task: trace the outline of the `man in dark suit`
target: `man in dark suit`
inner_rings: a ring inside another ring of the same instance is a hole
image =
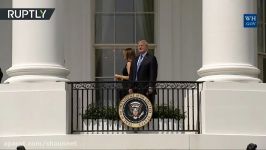
[[[131,84],[129,91],[129,93],[137,92],[145,95],[149,98],[153,105],[154,103],[154,96],[156,92],[155,91],[155,82],[157,78],[158,69],[158,65],[157,60],[155,56],[148,53],[148,45],[147,41],[143,40],[142,40],[138,42],[138,50],[139,54],[136,58],[132,63],[129,77],[129,81],[133,82],[135,84]],[[143,83],[137,83],[134,81],[139,81]],[[142,81],[146,81],[147,82],[142,82]]]
[[[1,68],[0,69],[0,84],[3,76],[3,74]]]

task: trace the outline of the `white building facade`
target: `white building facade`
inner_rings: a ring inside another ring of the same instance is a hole
[[[263,16],[259,20],[259,36],[256,29],[252,29],[243,28],[243,13],[256,13],[257,6],[253,0],[250,4],[235,4],[238,9],[239,14],[234,16],[230,14],[237,12],[236,10],[226,11],[219,15],[207,15],[217,13],[216,4],[204,4],[203,1],[183,1],[179,0],[173,1],[149,1],[140,5],[154,5],[146,11],[137,9],[137,1],[135,11],[133,1],[123,2],[118,1],[114,7],[115,1],[108,3],[101,1],[97,2],[89,1],[66,1],[61,4],[54,4],[51,2],[45,2],[53,4],[39,4],[49,7],[58,6],[57,10],[50,22],[28,22],[14,21],[11,29],[11,21],[1,21],[3,33],[2,40],[2,52],[1,67],[5,70],[9,70],[4,75],[3,81],[11,82],[20,75],[26,78],[17,80],[27,80],[24,73],[31,75],[39,71],[40,77],[36,76],[36,80],[42,80],[40,76],[51,72],[51,77],[46,76],[48,80],[64,80],[67,78],[72,81],[83,80],[94,80],[98,78],[104,78],[110,81],[114,73],[120,73],[122,66],[118,64],[124,64],[121,54],[122,49],[128,47],[136,48],[136,42],[141,39],[147,39],[150,43],[150,48],[158,58],[159,64],[159,80],[164,80],[193,81],[203,77],[199,80],[216,80],[220,79],[225,80],[253,80],[258,83],[259,79],[256,79],[260,72],[257,67],[257,55],[261,55],[259,66],[263,73],[263,59],[265,48],[265,26]],[[11,7],[13,2],[13,7],[26,7],[30,4],[13,1],[3,1],[2,7]],[[244,38],[235,43],[228,43],[232,41],[228,36],[234,36]],[[109,62],[113,66],[112,70],[107,70],[107,65],[102,62]],[[263,1],[259,4],[260,14],[264,12]],[[232,77],[220,77],[214,75],[220,75],[227,74]],[[42,38],[45,39],[45,43],[38,43],[36,39],[43,41]],[[40,52],[32,51],[28,49],[39,49]],[[203,9],[209,5],[213,9]],[[222,45],[226,45],[227,42],[229,46],[225,49]],[[249,7],[237,7],[241,5],[246,5]],[[264,80],[262,75],[259,80]],[[36,31],[42,31],[42,33],[36,33]],[[259,38],[259,42],[257,42],[257,34]],[[44,44],[48,50],[44,50]],[[229,16],[226,19],[223,15]],[[35,3],[32,7],[37,7]],[[32,67],[32,72],[28,70]],[[26,53],[31,55],[24,56]],[[97,65],[100,61],[101,66]],[[243,1],[238,3],[247,3]],[[124,35],[129,38],[123,38]],[[237,53],[235,49],[240,50]],[[49,71],[45,70],[46,67]],[[34,80],[31,76],[30,79]]]
[[[218,148],[230,149],[235,148],[244,148],[247,144],[252,142],[257,143],[260,148],[266,148],[266,128],[265,107],[266,85],[260,82],[265,82],[266,50],[266,19],[266,2],[261,0],[139,0],[48,0],[38,3],[33,0],[0,0],[0,8],[56,8],[53,15],[49,21],[0,21],[0,63],[4,76],[0,89],[0,120],[4,121],[0,125],[0,148],[11,148],[15,146],[7,147],[6,141],[30,141],[38,136],[36,140],[43,141],[56,140],[65,142],[74,141],[72,146],[63,146],[58,148],[105,148],[128,149],[144,148],[165,149],[195,149]],[[150,135],[104,135],[100,138],[94,135],[82,136],[69,134],[70,111],[67,90],[64,81],[111,81],[115,73],[120,73],[124,63],[121,50],[128,47],[136,48],[136,41],[146,39],[150,44],[150,50],[157,57],[159,66],[158,81],[206,81],[202,87],[201,108],[201,135],[151,135],[156,144],[142,141]],[[258,14],[258,28],[243,28],[243,14]],[[131,144],[127,141],[134,140],[141,143],[139,148]],[[170,143],[162,145],[162,138],[167,139]],[[109,142],[105,145],[100,144],[103,139]],[[44,148],[41,146],[32,146],[32,148]],[[121,146],[118,141],[122,141],[125,145]],[[91,139],[94,143],[85,143]],[[230,144],[229,137],[234,143]]]

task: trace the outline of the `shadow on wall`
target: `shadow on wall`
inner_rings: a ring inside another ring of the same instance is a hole
[[[1,83],[3,75],[1,68],[0,69],[0,83]]]

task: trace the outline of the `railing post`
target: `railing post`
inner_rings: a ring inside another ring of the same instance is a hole
[[[201,93],[199,89],[199,84],[201,83],[197,83],[197,127],[198,125],[197,129],[198,127],[197,131],[198,129],[198,134],[200,134],[200,98],[201,96],[200,95]]]
[[[71,134],[73,134],[73,83],[70,83],[71,89],[70,94],[71,92]]]

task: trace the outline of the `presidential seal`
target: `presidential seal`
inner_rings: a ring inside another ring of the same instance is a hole
[[[119,105],[119,114],[120,118],[123,122],[125,124],[130,127],[135,128],[139,128],[147,124],[150,120],[151,119],[153,110],[152,105],[148,98],[142,94],[136,93],[132,93],[134,94],[129,94],[124,97],[121,101]]]

